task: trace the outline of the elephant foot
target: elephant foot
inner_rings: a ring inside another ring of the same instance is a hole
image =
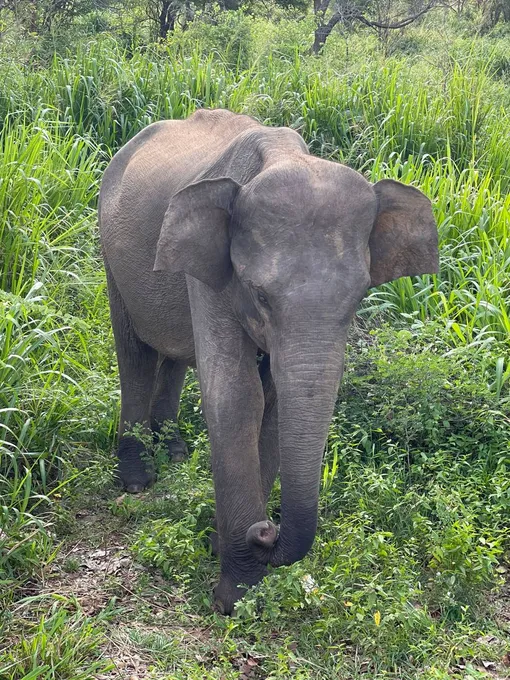
[[[125,438],[120,441],[118,452],[118,463],[116,476],[122,487],[129,493],[135,494],[140,493],[154,484],[156,477],[153,463],[141,444],[135,440],[129,438]]]
[[[159,445],[163,444],[167,449],[168,459],[173,462],[182,462],[188,455],[188,449],[186,444],[181,437],[176,423],[171,421],[165,421],[162,423],[156,420],[151,423],[151,427],[155,444]]]
[[[122,486],[127,493],[134,494],[141,493],[153,485],[156,479],[156,476],[153,470],[147,470],[145,466],[134,468],[130,466],[126,470],[126,466],[119,463],[117,471],[117,476]]]
[[[221,554],[221,561],[222,565],[220,579],[214,590],[214,609],[222,614],[227,615],[232,614],[236,602],[242,598],[246,593],[248,587],[258,584],[267,573],[267,568],[254,560],[252,556],[244,550],[234,555],[230,555],[230,559],[226,559],[225,550],[226,546],[222,546]]]
[[[188,454],[188,449],[186,444],[181,438],[171,440],[168,444],[168,448],[169,458],[172,462],[182,462],[187,458]]]
[[[222,577],[213,591],[214,595],[214,610],[223,615],[231,615],[234,609],[235,603],[243,597],[247,593],[247,588],[233,584],[232,582],[223,577]]]

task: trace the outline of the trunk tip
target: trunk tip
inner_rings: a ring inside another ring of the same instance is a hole
[[[251,525],[248,530],[246,536],[246,541],[249,547],[255,552],[257,559],[262,562],[268,564],[271,552],[277,541],[279,532],[277,527],[270,520],[265,520]]]

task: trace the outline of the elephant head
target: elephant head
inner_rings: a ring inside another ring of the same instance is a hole
[[[438,235],[429,200],[418,189],[387,179],[372,185],[358,173],[341,165],[296,152],[263,167],[243,185],[229,177],[202,180],[188,186],[173,197],[163,222],[154,270],[184,271],[224,295],[228,295],[239,322],[257,345],[270,354],[271,368],[277,391],[281,466],[282,511],[279,535],[271,521],[251,525],[246,539],[259,561],[277,566],[292,563],[302,558],[312,545],[316,530],[321,461],[342,371],[347,330],[358,304],[370,288],[403,276],[438,272]]]

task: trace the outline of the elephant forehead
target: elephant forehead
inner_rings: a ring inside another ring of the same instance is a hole
[[[238,209],[246,217],[250,217],[255,213],[259,218],[263,215],[277,217],[281,220],[289,219],[294,220],[298,217],[303,217],[314,211],[315,207],[314,195],[317,196],[317,189],[314,185],[313,176],[303,164],[285,163],[270,168],[259,174],[241,190],[238,200]]]
[[[322,239],[339,254],[359,240],[363,241],[367,239],[375,217],[376,207],[376,197],[371,185],[358,173],[344,166],[326,161],[313,160],[309,166],[307,158],[305,164],[285,163],[262,173],[242,189],[236,203],[236,220],[239,230],[249,233],[253,241],[260,246],[282,243],[292,247],[298,244],[317,243]]]
[[[339,261],[366,250],[375,215],[375,202],[338,206],[334,210],[318,201],[300,211],[282,211],[281,205],[275,205],[274,209],[260,210],[256,207],[245,216],[238,216],[233,230],[232,247],[232,257],[241,264],[258,259],[270,260],[275,268],[281,261],[306,267],[311,262],[313,267],[320,262],[324,267],[328,262]]]
[[[253,248],[247,250],[234,240],[231,249],[231,257],[233,266],[240,275],[256,285],[266,285],[272,281],[280,281],[288,276],[292,272],[294,263],[294,258],[287,253],[281,248],[275,248],[259,249]]]

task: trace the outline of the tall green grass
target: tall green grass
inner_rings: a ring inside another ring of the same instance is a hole
[[[198,107],[224,107],[254,115],[269,125],[288,125],[300,130],[314,153],[345,162],[368,175],[373,181],[390,176],[420,187],[432,199],[441,234],[442,264],[440,277],[432,280],[400,281],[372,294],[366,310],[439,316],[453,329],[451,342],[473,342],[480,333],[489,333],[504,343],[508,338],[508,290],[504,282],[507,275],[508,192],[510,187],[510,117],[503,85],[494,75],[494,61],[470,48],[462,59],[448,58],[442,66],[397,58],[374,64],[368,61],[349,66],[341,73],[329,63],[296,56],[292,61],[271,55],[258,58],[243,71],[226,64],[218,54],[204,56],[199,48],[184,54],[180,46],[127,54],[109,41],[82,46],[73,57],[56,56],[46,68],[26,71],[12,64],[1,79],[0,106],[6,116],[4,139],[7,153],[16,154],[16,145],[25,146],[24,134],[18,125],[39,124],[58,129],[60,137],[70,134],[93,142],[66,142],[74,147],[67,163],[80,173],[95,173],[101,166],[97,148],[107,157],[152,120],[185,117]],[[30,143],[20,161],[29,165],[43,139],[41,132]],[[61,182],[55,196],[67,201]],[[43,169],[40,182],[50,182]],[[63,148],[63,158],[72,151]],[[37,192],[37,176],[32,191]]]
[[[409,155],[452,160],[461,171],[475,162],[479,170],[491,169],[494,180],[502,179],[506,189],[510,180],[510,161],[505,149],[510,140],[509,124],[502,84],[492,79],[493,61],[468,52],[463,61],[451,59],[439,67],[414,60],[393,58],[380,63],[366,60],[339,71],[325,61],[305,59],[296,54],[293,60],[272,55],[256,58],[243,72],[224,62],[220,54],[203,55],[199,46],[184,54],[180,46],[125,53],[113,42],[104,40],[81,46],[73,56],[57,56],[46,68],[25,70],[13,62],[4,70],[0,92],[0,112],[25,120],[44,117],[81,135],[89,135],[98,143],[111,150],[116,149],[153,120],[185,117],[198,107],[224,107],[253,114],[272,125],[290,125],[299,129],[314,152],[336,156],[360,168],[378,158],[386,161],[396,152],[405,160]]]
[[[101,165],[98,147],[93,142],[41,119],[29,124],[16,120],[6,120],[0,139],[0,406],[0,577],[2,597],[8,597],[11,591],[7,587],[41,570],[54,555],[55,547],[50,528],[54,519],[55,499],[63,497],[78,472],[78,457],[94,462],[94,454],[89,449],[106,443],[113,427],[108,396],[103,397],[94,386],[105,385],[106,378],[97,375],[98,365],[104,365],[105,348],[98,347],[108,331],[93,327],[101,318],[98,308],[98,297],[104,289],[103,274],[99,271],[95,243],[95,205]],[[107,411],[109,420],[101,424],[100,411]]]

